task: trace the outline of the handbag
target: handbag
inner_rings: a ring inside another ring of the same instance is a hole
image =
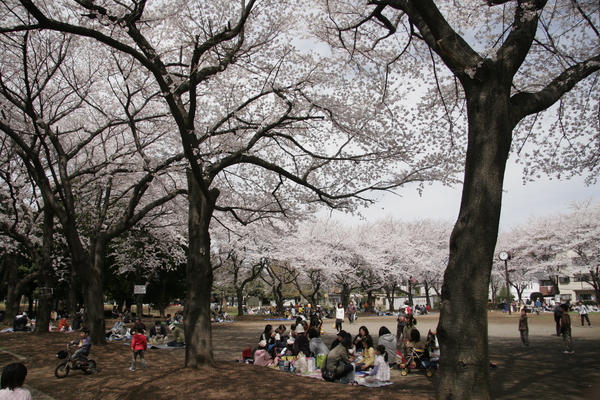
[[[330,371],[326,369],[326,365],[327,357],[326,357],[321,366],[322,376],[323,380],[331,382],[335,381],[336,375],[335,371]]]

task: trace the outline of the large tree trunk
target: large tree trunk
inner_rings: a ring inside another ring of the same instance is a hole
[[[38,271],[33,272],[24,277],[20,281],[18,278],[18,269],[16,263],[13,265],[7,265],[8,270],[7,283],[7,293],[5,305],[5,313],[4,322],[8,325],[12,325],[14,318],[19,313],[20,301],[24,290],[38,275]]]
[[[90,246],[92,259],[87,266],[87,268],[83,267],[80,274],[82,279],[82,285],[84,301],[84,326],[90,329],[90,336],[93,344],[98,345],[106,345],[105,330],[104,303],[103,278],[103,273],[105,257],[106,241],[100,235],[92,241]]]
[[[194,368],[201,367],[214,367],[210,303],[213,280],[213,272],[210,260],[210,241],[209,226],[217,197],[219,193],[215,188],[207,193],[202,192],[192,173],[188,170],[189,206],[189,250],[186,274],[186,285],[187,293],[184,311],[184,325],[186,340],[186,351],[185,366]]]
[[[242,316],[243,314],[243,299],[244,301],[243,294],[243,288],[241,287],[237,287],[235,288],[237,300],[237,306],[238,316]]]
[[[66,304],[65,305],[66,309],[70,316],[74,316],[78,309],[78,297],[80,284],[78,282],[78,275],[79,275],[74,263],[72,261],[70,268],[71,272],[69,278],[70,287],[67,293],[67,297],[65,300]]]
[[[512,126],[509,121],[509,85],[492,82],[466,91],[469,123],[469,135],[463,191],[459,216],[451,235],[449,263],[445,273],[442,291],[442,308],[438,328],[441,350],[440,380],[437,399],[491,399],[490,385],[487,311],[486,307],[490,277],[499,223],[505,166],[510,147]]]
[[[39,271],[38,284],[39,299],[38,310],[36,317],[36,333],[49,333],[50,313],[52,309],[53,302],[52,289],[52,261],[51,257],[53,246],[54,220],[54,214],[48,206],[44,211],[43,240],[42,252],[38,264]]]

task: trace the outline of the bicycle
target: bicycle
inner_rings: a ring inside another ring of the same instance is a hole
[[[97,374],[97,367],[96,363],[92,358],[86,357],[86,360],[74,360],[72,356],[76,350],[77,346],[69,343],[66,350],[61,350],[56,355],[57,358],[63,360],[55,369],[54,373],[57,379],[65,378],[69,374],[70,370],[82,370],[86,374]]]

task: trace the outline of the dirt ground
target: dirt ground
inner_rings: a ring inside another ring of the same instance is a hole
[[[433,399],[435,395],[436,375],[429,379],[421,372],[414,372],[402,377],[397,369],[392,372],[393,385],[379,388],[370,388],[330,383],[268,368],[233,362],[247,345],[254,345],[267,322],[274,325],[282,323],[289,327],[290,321],[267,321],[262,317],[244,317],[233,323],[213,324],[214,355],[218,366],[214,369],[191,370],[183,368],[184,349],[148,350],[146,354],[148,369],[129,372],[131,354],[128,346],[117,342],[93,347],[91,356],[98,362],[98,375],[85,375],[80,371],[73,371],[64,379],[56,379],[53,373],[58,361],[55,357],[56,352],[64,348],[66,342],[78,336],[74,333],[50,333],[42,335],[27,333],[0,333],[0,366],[22,359],[30,370],[25,384],[32,389],[35,399],[55,398],[59,400],[86,399],[138,399],[142,398],[165,399],[221,399],[244,398],[275,399],[289,398],[313,400],[325,398],[331,400],[351,398],[378,399],[385,397],[399,399]],[[562,339],[551,335],[554,331],[554,321],[551,313],[529,316],[531,348],[522,348],[517,329],[518,314],[509,315],[493,311],[489,316],[489,323],[491,361],[497,363],[497,368],[490,371],[494,399],[511,399],[557,397],[563,399],[597,399],[600,391],[600,314],[591,314],[593,327],[580,327],[577,315],[572,312],[574,355],[562,355]],[[367,326],[376,342],[379,327],[384,325],[395,332],[395,317],[360,316],[354,325],[344,324],[344,329],[355,335],[361,325]],[[436,326],[438,314],[418,317],[418,328],[424,333]],[[334,338],[331,322],[325,321],[324,342],[331,343]]]

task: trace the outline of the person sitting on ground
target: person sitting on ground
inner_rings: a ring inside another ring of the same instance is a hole
[[[372,368],[374,364],[375,360],[375,351],[373,347],[373,341],[372,336],[368,335],[362,340],[363,348],[363,353],[362,351],[363,360],[355,366],[357,371],[364,370],[362,371]]]
[[[301,351],[307,358],[310,354],[310,347],[309,340],[305,333],[306,333],[304,329],[303,325],[297,325],[296,332],[297,336],[294,342],[294,348],[293,355],[297,356]]]
[[[329,350],[322,340],[318,331],[314,328],[310,328],[308,331],[310,354],[311,357],[316,357],[319,355],[327,355],[329,352]]]
[[[125,325],[122,321],[121,317],[118,317],[113,326],[107,333],[107,338],[108,336],[109,341],[122,339],[126,334],[127,333],[127,329]]]
[[[168,342],[167,345],[170,347],[181,347],[185,346],[185,335],[184,330],[179,326],[174,325],[176,324],[171,324],[169,327],[173,334],[174,334],[174,338],[173,340]]]
[[[283,352],[284,353],[287,346],[287,342],[289,338],[289,336],[285,333],[286,329],[285,325],[281,324],[280,324],[276,330],[275,328],[275,347],[273,351],[274,354],[279,354]]]
[[[387,358],[388,353],[386,347],[383,345],[379,345],[376,350],[376,356],[373,368],[369,374],[369,375],[365,377],[365,382],[370,383],[370,384],[378,381],[381,382],[390,381],[390,374],[389,361]]]
[[[290,339],[295,340],[297,336],[296,332],[297,324],[292,324],[290,327]]]
[[[386,350],[386,358],[389,364],[392,365],[396,363],[396,355],[397,343],[395,335],[392,334],[387,327],[383,326],[379,329],[379,334],[378,345],[383,345]]]
[[[131,314],[129,310],[130,309],[126,309],[123,313],[122,317],[122,321],[127,324],[128,323],[130,322],[132,317],[131,318]]]
[[[266,342],[267,346],[267,351],[271,352],[275,346],[275,341],[276,333],[271,324],[267,324],[264,330],[259,339],[259,342],[263,340]]]
[[[304,329],[305,334],[308,330],[309,328],[309,323],[305,320],[304,320],[300,322],[300,324]]]
[[[27,369],[25,365],[21,363],[12,363],[4,366],[0,381],[0,399],[29,400],[33,399],[31,394],[28,389],[22,387],[24,384],[25,379],[27,375]]]
[[[144,334],[148,334],[147,333],[146,325],[141,321],[141,317],[140,319],[139,317],[135,319],[134,325],[131,330],[132,333],[137,332],[137,327],[141,327]]]
[[[335,346],[328,354],[325,364],[322,369],[334,372],[334,380],[338,380],[342,383],[354,382],[354,368],[348,349],[352,347],[352,337],[344,336],[341,340],[339,345]]]
[[[28,322],[28,318],[26,313],[24,311],[23,314],[15,316],[15,318],[13,322],[13,331],[16,332],[22,332],[31,331],[31,328],[27,326]]]
[[[340,344],[342,339],[345,337],[349,337],[352,342],[352,340],[351,335],[344,330],[340,330],[337,334],[336,338],[332,343],[330,347],[330,351],[331,350],[339,344]]]
[[[58,324],[58,330],[62,332],[69,332],[70,330],[70,326],[68,323],[67,319],[67,315],[63,315]]]
[[[156,321],[155,323],[150,329],[149,337],[150,341],[155,343],[160,342],[164,342],[164,341],[167,337],[167,333],[166,326],[162,325],[160,321]]]
[[[72,323],[72,330],[75,331],[79,331],[82,327],[83,323],[83,319],[82,314],[78,312],[79,313],[76,313]]]
[[[261,366],[268,366],[271,362],[271,358],[268,351],[268,344],[264,339],[259,342],[258,347],[255,351],[253,355],[254,364]]]
[[[356,336],[353,342],[356,348],[356,351],[361,352],[365,349],[365,345],[363,341],[364,341],[367,336],[369,336],[369,331],[367,327],[366,326],[362,326],[359,328],[359,332]]]

